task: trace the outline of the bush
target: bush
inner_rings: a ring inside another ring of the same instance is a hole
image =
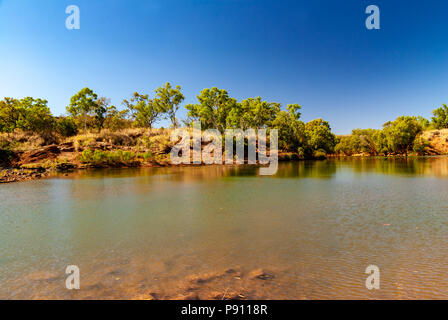
[[[325,150],[321,149],[314,151],[313,157],[316,159],[326,159],[326,157],[327,155]]]
[[[62,117],[56,120],[56,132],[65,137],[70,137],[75,135],[78,133],[78,129],[75,122],[72,118],[64,117]]]
[[[88,149],[82,152],[80,157],[80,161],[85,163],[87,162],[91,162],[92,160],[93,154],[92,150]]]
[[[419,155],[424,155],[427,153],[427,149],[430,145],[428,141],[421,137],[419,137],[415,139],[413,147],[413,151]]]
[[[137,155],[131,151],[127,151],[123,152],[122,150],[112,151],[105,151],[97,150],[93,151],[90,149],[86,149],[81,153],[80,158],[81,163],[87,163],[95,165],[120,164],[133,164],[137,159]]]
[[[297,150],[298,157],[301,159],[305,158],[306,153],[304,148],[303,147],[299,147]]]

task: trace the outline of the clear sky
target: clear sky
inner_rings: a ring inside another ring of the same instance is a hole
[[[292,1],[268,0],[177,0],[0,0],[0,98],[32,96],[47,99],[53,114],[63,114],[71,96],[86,85],[102,96],[109,97],[117,106],[134,91],[152,94],[155,88],[168,81],[182,86],[187,103],[195,102],[200,89],[216,86],[226,90],[237,99],[260,96],[264,99],[283,103],[298,103],[303,107],[302,117],[305,122],[320,116],[329,121],[335,133],[349,133],[353,128],[364,127],[380,128],[383,123],[400,115],[422,115],[429,118],[432,109],[448,102],[448,1],[444,0],[298,0]],[[365,8],[371,4],[378,5],[381,13],[381,30],[367,30],[365,26]],[[81,30],[67,30],[65,8],[71,4],[79,6],[81,13]],[[179,116],[184,117],[186,112],[182,109]]]

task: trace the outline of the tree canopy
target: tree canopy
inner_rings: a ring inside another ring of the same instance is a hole
[[[221,132],[228,128],[253,129],[277,129],[279,134],[279,146],[282,150],[296,153],[303,157],[308,157],[317,154],[330,154],[334,153],[342,155],[365,154],[376,155],[407,154],[412,151],[423,155],[429,143],[420,136],[424,130],[448,128],[448,108],[446,104],[434,110],[431,121],[419,116],[403,116],[385,123],[382,129],[354,129],[350,135],[336,137],[332,132],[329,122],[320,118],[304,123],[301,119],[301,106],[297,104],[289,104],[284,107],[278,102],[264,100],[260,96],[238,100],[230,96],[227,90],[212,87],[203,89],[197,97],[197,102],[185,106],[187,113],[186,125],[190,125],[194,121],[200,121],[203,130],[216,128]],[[107,97],[99,97],[92,89],[85,87],[71,97],[70,104],[66,107],[67,116],[54,117],[51,113],[47,100],[30,97],[19,99],[7,97],[0,101],[0,132],[12,132],[17,129],[40,133],[56,132],[64,136],[75,135],[82,127],[84,131],[108,129],[117,130],[132,127],[153,128],[158,121],[169,120],[173,128],[177,128],[180,124],[177,113],[185,98],[179,85],[173,86],[168,82],[154,90],[154,96],[134,92],[129,100],[123,100],[124,109],[117,109]]]
[[[179,122],[176,116],[179,106],[185,98],[181,91],[181,87],[178,85],[174,89],[168,81],[165,85],[155,90],[156,94],[155,98],[155,102],[163,112],[167,114],[171,122],[173,128],[177,128],[179,126]]]

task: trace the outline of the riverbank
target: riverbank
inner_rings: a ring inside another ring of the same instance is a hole
[[[174,166],[170,160],[170,151],[175,143],[170,141],[171,129],[150,129],[137,128],[118,131],[103,130],[99,133],[87,133],[64,139],[55,137],[49,139],[35,134],[23,132],[17,132],[9,134],[2,134],[1,139],[2,144],[8,147],[0,152],[0,183],[25,181],[47,177],[55,173],[86,169],[103,168],[126,168]],[[298,160],[299,156],[293,153],[279,152],[279,160]],[[207,146],[206,142],[202,147]]]
[[[34,180],[48,177],[56,173],[95,168],[125,168],[174,166],[170,161],[170,151],[174,144],[170,140],[171,129],[149,129],[136,128],[116,132],[105,130],[99,133],[87,133],[64,139],[53,137],[49,138],[26,132],[17,132],[9,134],[2,134],[1,141],[4,147],[0,152],[0,183],[7,183]],[[448,155],[448,129],[426,131],[420,136],[428,143],[422,155]],[[298,153],[279,151],[279,161],[288,161],[305,160]],[[329,155],[321,154],[312,159],[314,160],[338,157],[347,155],[333,154]],[[351,157],[368,157],[377,155],[369,153],[350,154]],[[388,157],[401,157],[406,155],[395,154]]]

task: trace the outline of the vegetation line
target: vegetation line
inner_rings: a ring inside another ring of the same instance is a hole
[[[440,130],[448,128],[448,109],[446,105],[434,110],[432,120],[411,116],[401,116],[384,124],[383,129],[354,129],[351,135],[337,136],[331,132],[330,124],[321,118],[305,123],[301,120],[300,105],[292,103],[283,108],[280,103],[265,101],[261,97],[249,98],[240,101],[229,96],[227,91],[216,87],[203,89],[197,97],[197,103],[185,105],[188,117],[180,122],[176,115],[185,98],[180,87],[167,83],[155,90],[153,95],[135,92],[129,99],[124,99],[120,108],[110,104],[110,99],[98,96],[91,88],[83,88],[71,98],[64,115],[52,116],[47,100],[29,97],[18,99],[5,97],[0,103],[0,165],[4,167],[11,166],[28,170],[45,167],[120,166],[134,166],[165,162],[171,146],[169,129],[153,128],[161,119],[169,120],[173,129],[181,126],[190,127],[193,121],[200,121],[203,130],[216,128],[222,132],[228,128],[278,129],[281,158],[306,159],[324,158],[330,155],[382,155],[386,156],[416,154],[420,155],[448,153],[448,130]]]

